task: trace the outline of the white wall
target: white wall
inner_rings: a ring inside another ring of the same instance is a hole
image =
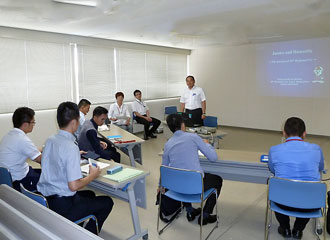
[[[56,109],[49,110],[37,111],[35,116],[36,124],[32,133],[28,134],[31,139],[38,147],[42,146],[48,137],[56,133],[58,129],[58,126],[56,120]],[[166,99],[152,100],[146,101],[149,108],[152,116],[157,118],[162,121],[164,118],[164,106],[179,106],[179,98],[172,98],[170,99]],[[0,139],[13,127],[12,122],[12,114],[0,114]],[[86,118],[89,119],[91,118],[93,110],[96,106],[92,106]],[[108,109],[110,104],[102,105],[102,106]]]
[[[330,135],[330,104],[329,99],[313,98],[298,98],[262,96],[257,93],[256,80],[256,45],[243,45],[245,46],[223,47],[212,47],[193,50],[190,59],[190,73],[195,76],[197,85],[201,86],[205,91],[207,99],[207,114],[218,116],[218,120],[219,124],[224,125],[271,130],[281,130],[284,122],[289,116],[298,116],[305,120],[308,133],[320,135]]]

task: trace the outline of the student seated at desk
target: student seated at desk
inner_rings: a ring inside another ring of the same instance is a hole
[[[126,104],[123,103],[124,95],[122,92],[118,92],[115,94],[116,102],[116,103],[111,104],[109,110],[108,116],[111,121],[111,123],[116,125],[125,130],[132,132],[132,126],[130,123],[130,113]]]
[[[7,133],[2,139],[0,143],[0,166],[6,168],[10,171],[13,182],[13,186],[16,190],[20,191],[20,183],[22,183],[25,188],[31,191],[36,191],[36,185],[39,180],[40,174],[41,173],[40,169],[34,169],[28,165],[27,160],[28,158],[36,162],[41,163],[41,153],[26,134],[32,132],[35,124],[36,124],[34,116],[35,116],[35,111],[27,107],[22,107],[15,110],[12,119],[14,128]]]
[[[168,127],[175,134],[166,142],[162,159],[162,165],[183,169],[198,171],[203,173],[204,191],[214,187],[217,191],[217,197],[219,197],[223,179],[219,176],[208,173],[204,173],[200,165],[198,150],[199,150],[206,156],[209,161],[214,162],[218,160],[217,154],[213,147],[208,142],[208,141],[193,133],[189,133],[185,132],[185,125],[184,120],[181,114],[171,114],[166,119]],[[214,194],[208,198],[203,209],[203,225],[216,222],[216,215],[211,215],[217,200]],[[194,209],[190,203],[182,203],[186,208],[188,221],[193,221],[196,216],[200,215],[200,209]],[[201,218],[200,216],[197,223],[201,224]]]
[[[98,126],[102,126],[107,118],[108,110],[103,107],[99,106],[94,109],[92,119],[86,120],[82,127],[79,137],[78,143],[80,150],[87,151],[91,151],[97,153],[100,157],[108,160],[112,159],[117,162],[120,162],[120,153],[117,152],[115,147],[109,145],[105,142],[100,140],[97,136],[97,132]]]
[[[85,118],[85,114],[86,116],[90,109],[91,102],[86,99],[82,99],[79,101],[78,108],[79,106],[80,116],[79,123],[80,123],[78,128],[76,132],[75,131],[75,135],[78,141],[79,136],[82,126],[84,123],[86,119]]]
[[[154,135],[161,122],[157,119],[150,116],[150,112],[145,102],[142,101],[142,94],[140,90],[135,90],[134,92],[135,100],[132,104],[132,110],[134,114],[136,117],[136,121],[139,123],[144,125],[144,140],[148,140],[150,138],[148,137],[155,138],[158,136]],[[150,126],[152,122],[152,127],[150,130]]]
[[[106,196],[95,196],[95,193],[91,191],[78,191],[86,186],[93,180],[98,177],[101,172],[99,167],[89,166],[89,174],[86,178],[82,176],[80,165],[80,154],[79,149],[75,142],[74,134],[79,125],[79,110],[77,104],[70,102],[65,102],[60,104],[57,110],[57,121],[60,129],[56,135],[50,137],[47,141],[44,148],[42,159],[42,172],[39,183],[37,185],[38,191],[46,197],[48,202],[49,208],[68,219],[72,221],[75,221],[91,214],[95,215],[98,221],[100,231],[102,226],[112,209],[114,203],[110,197]],[[85,228],[93,233],[97,233],[94,221],[90,221]]]
[[[283,132],[283,136],[287,139],[284,143],[271,147],[269,151],[269,156],[268,165],[270,170],[277,177],[288,179],[307,181],[320,181],[321,178],[320,173],[324,167],[324,159],[322,150],[318,145],[309,143],[303,141],[306,136],[306,129],[304,121],[301,119],[296,117],[292,117],[286,120]],[[292,237],[295,239],[302,239],[303,231],[309,221],[309,218],[296,218],[293,228],[291,233],[290,224],[290,217],[275,211],[275,215],[280,225],[277,232],[286,238]],[[285,206],[278,204],[282,209],[306,212],[309,209],[298,209]]]

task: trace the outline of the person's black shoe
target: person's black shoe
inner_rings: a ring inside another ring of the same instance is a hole
[[[149,137],[153,138],[157,138],[158,137],[151,132],[149,135]]]
[[[208,217],[204,218],[203,219],[203,224],[201,225],[205,225],[209,223],[213,223],[217,221],[217,216],[215,215],[211,215],[211,213]],[[198,223],[200,226],[201,222],[201,215],[198,219]]]
[[[280,226],[278,228],[278,233],[284,237],[285,238],[291,238],[291,231],[290,229],[286,229]]]
[[[199,208],[197,209],[192,209],[194,210],[190,213],[187,213],[187,220],[190,222],[194,220],[196,216],[200,215],[201,209]]]
[[[144,140],[148,140],[149,138],[145,133],[144,136]]]
[[[300,230],[293,229],[292,232],[292,237],[295,239],[302,239],[303,233],[303,232],[304,231]]]

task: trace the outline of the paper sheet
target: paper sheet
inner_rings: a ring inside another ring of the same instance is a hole
[[[97,165],[102,169],[107,167],[111,165],[110,164],[97,161]],[[85,173],[89,173],[89,164],[88,164],[81,166],[81,171]]]

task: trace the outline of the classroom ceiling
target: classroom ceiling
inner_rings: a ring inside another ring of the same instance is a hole
[[[330,0],[70,0],[78,2],[88,2],[96,6],[87,6],[72,4],[60,3],[53,0],[0,0],[0,25],[10,27],[62,33],[101,38],[191,49],[215,45],[223,45],[227,46],[299,39],[330,36]]]

